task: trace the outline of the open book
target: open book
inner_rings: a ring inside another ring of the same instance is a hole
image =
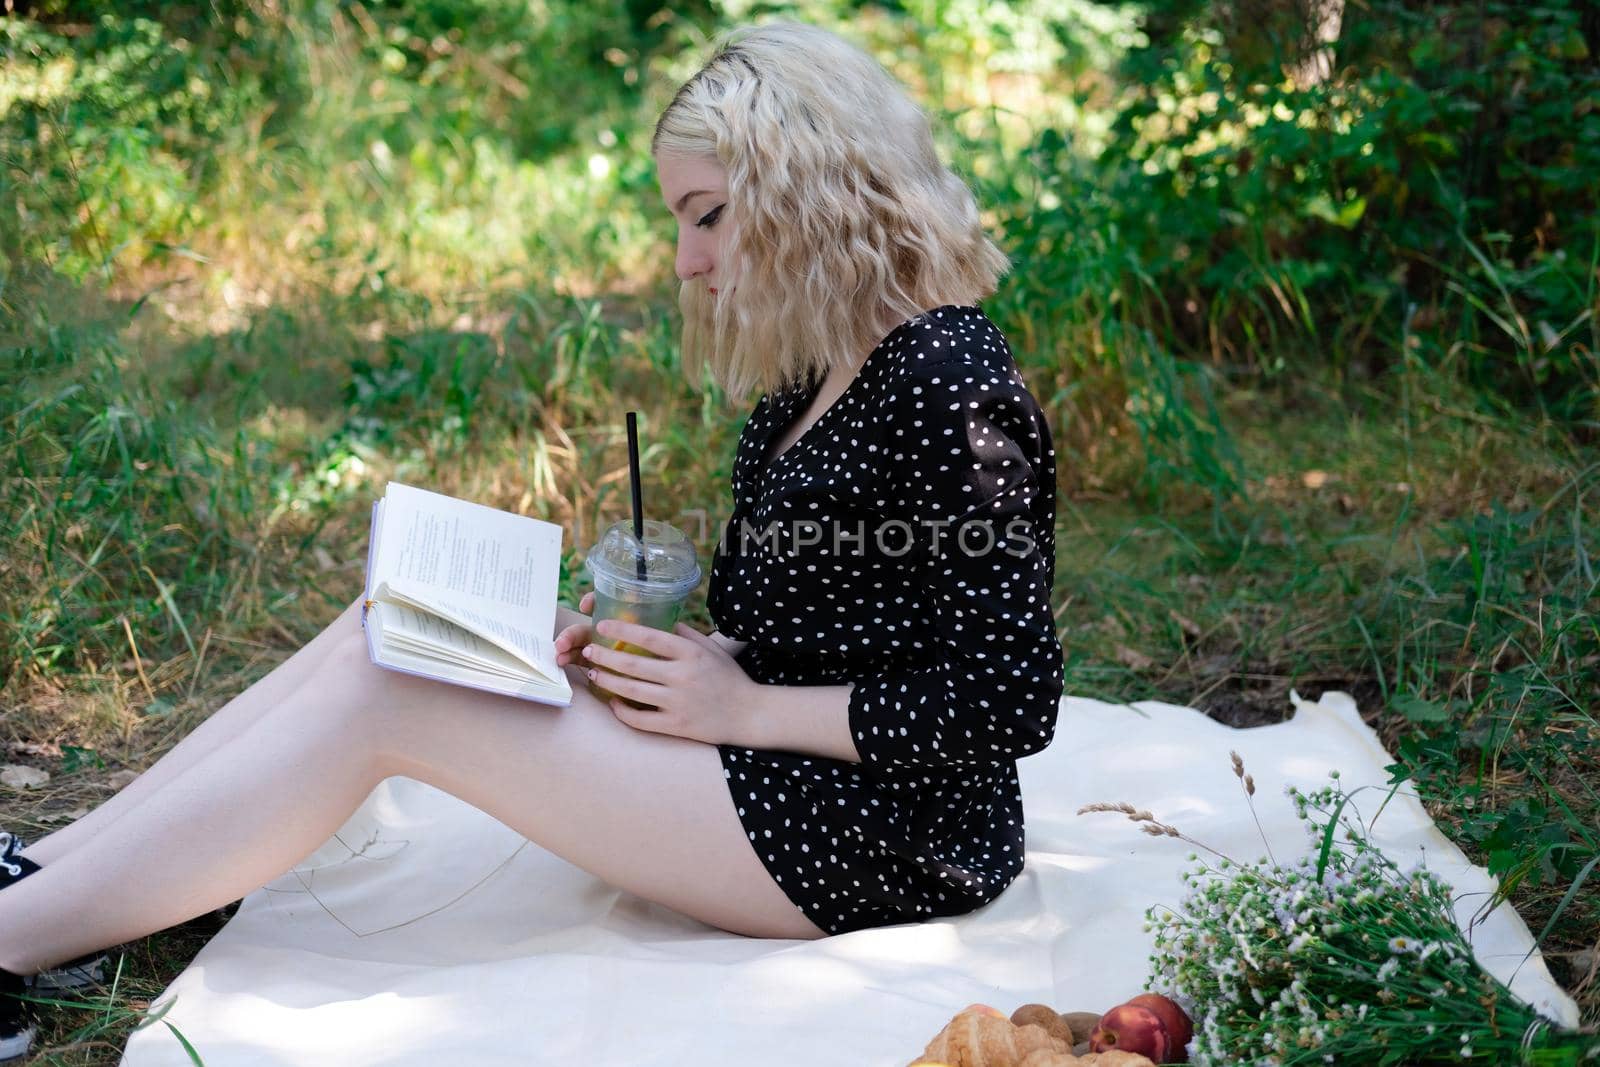
[[[390,481],[373,509],[363,618],[371,659],[379,667],[543,703],[566,706],[572,702],[571,684],[556,662],[553,635],[563,532],[561,526]]]

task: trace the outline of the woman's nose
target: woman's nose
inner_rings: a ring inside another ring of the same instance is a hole
[[[688,281],[696,277],[709,273],[712,265],[711,260],[704,250],[696,247],[692,243],[684,242],[679,245],[675,266],[676,272],[680,281]]]

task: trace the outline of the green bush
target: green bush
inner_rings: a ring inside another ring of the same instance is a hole
[[[1593,427],[1600,422],[1600,329],[1594,318],[1600,228],[1592,176],[1600,171],[1600,22],[1575,0],[1528,7],[1520,4],[1378,0],[1348,7],[1330,80],[1302,86],[1285,75],[1282,42],[1216,12],[1284,8],[1290,0],[1215,7],[1176,0],[1151,4],[1145,44],[1128,52],[1120,76],[1126,92],[1108,144],[1093,167],[1084,167],[1066,131],[1046,133],[1035,145],[1034,158],[1055,194],[1028,222],[1020,244],[1033,267],[1044,269],[1080,234],[1114,235],[1114,298],[1123,305],[1151,301],[1185,353],[1205,353],[1214,363],[1272,374],[1313,356],[1331,358],[1339,370],[1386,371],[1405,343],[1427,361],[1455,367],[1465,379],[1493,393]]]
[[[224,23],[197,23],[188,37],[146,17],[122,17],[108,13],[69,34],[20,17],[0,21],[0,195],[7,217],[0,236],[7,257],[42,261],[74,279],[124,258],[135,262],[179,243],[206,219],[202,198],[217,144],[247,128],[268,129],[288,116],[302,91],[289,46],[268,24],[242,14]]]

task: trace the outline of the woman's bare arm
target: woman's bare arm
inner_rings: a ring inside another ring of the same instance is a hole
[[[716,642],[730,655],[737,657],[749,643],[735,640],[722,635],[714,629],[709,635]]]
[[[850,723],[849,709],[853,685],[819,686],[794,686],[764,684],[757,687],[758,698],[749,721],[750,736],[740,742],[751,747],[818,755],[857,764],[864,762],[856,746]]]

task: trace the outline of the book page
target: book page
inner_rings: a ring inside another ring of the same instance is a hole
[[[441,680],[468,687],[558,706],[570,706],[571,699],[570,689],[558,691],[542,683],[486,673],[475,669],[467,669],[426,656],[399,649],[387,649],[383,666],[434,680]]]
[[[559,675],[559,668],[551,670],[533,660],[516,639],[533,640],[530,634],[464,607],[462,598],[400,581],[382,580],[374,599],[384,606],[404,609],[427,617],[427,630],[413,627],[412,638],[420,643],[436,637],[441,642],[451,642],[456,651],[468,651],[468,645],[454,636],[460,634],[471,639],[471,649],[497,648],[515,660],[527,676],[555,680]]]
[[[495,645],[482,640],[471,632],[437,615],[394,602],[381,602],[375,609],[381,611],[384,641],[386,645],[484,671],[518,678],[524,681],[544,680],[541,674]]]
[[[390,481],[379,511],[373,589],[383,586],[474,631],[518,656],[546,677],[558,676],[553,640],[556,611],[556,580],[560,566],[562,529],[557,525]]]
[[[364,620],[371,659],[379,666],[427,678],[558,706],[571,706],[572,687],[563,674],[553,685],[508,654],[432,614],[381,600],[371,606]]]

